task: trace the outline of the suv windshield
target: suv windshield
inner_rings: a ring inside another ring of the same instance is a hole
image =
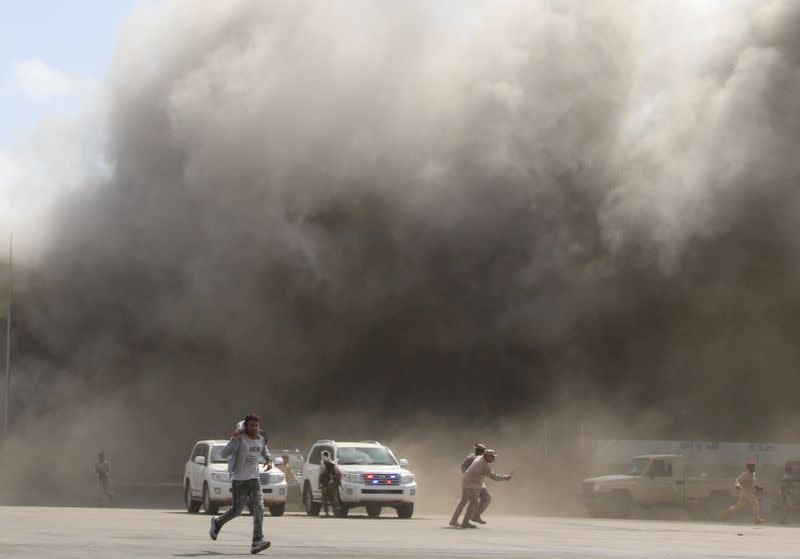
[[[397,463],[391,454],[386,448],[380,447],[340,447],[338,450],[338,463],[341,465],[397,465]]]
[[[211,463],[227,463],[229,459],[222,456],[222,451],[225,445],[221,445],[217,446],[213,446],[211,449],[210,459]],[[263,456],[259,455],[259,463],[263,465],[266,461]]]
[[[647,472],[650,462],[650,458],[638,458],[633,460],[632,467],[629,475],[634,476],[643,476]]]

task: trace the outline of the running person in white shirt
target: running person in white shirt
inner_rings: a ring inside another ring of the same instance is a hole
[[[263,499],[259,476],[259,457],[262,456],[266,459],[265,470],[271,469],[272,463],[265,437],[261,436],[259,432],[260,419],[251,413],[244,420],[244,432],[240,432],[238,428],[234,430],[232,437],[222,451],[222,457],[229,457],[229,469],[232,481],[233,506],[220,517],[211,519],[210,538],[215,541],[223,525],[241,514],[249,498],[253,506],[253,536],[251,548],[252,555],[270,547],[270,541],[263,539]]]
[[[739,500],[734,505],[720,513],[721,520],[727,520],[730,516],[749,505],[751,506],[753,514],[753,522],[760,525],[766,521],[760,517],[759,502],[755,494],[762,490],[756,483],[757,479],[756,472],[756,465],[754,461],[747,461],[746,469],[736,480],[736,484],[740,489]]]

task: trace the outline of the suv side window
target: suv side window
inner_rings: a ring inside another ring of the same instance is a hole
[[[201,451],[203,445],[199,444],[196,444],[193,449],[191,453],[190,460],[193,461],[196,456],[200,455],[200,449]]]
[[[208,451],[208,445],[204,444],[197,444],[191,458],[193,461],[196,456],[202,456],[206,458],[206,462],[208,459],[207,455]]]
[[[321,455],[322,447],[318,446],[313,448],[310,454],[308,461],[308,464],[319,465],[321,461]]]

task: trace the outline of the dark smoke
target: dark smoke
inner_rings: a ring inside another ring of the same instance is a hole
[[[293,2],[221,2],[206,14],[181,1],[134,25],[123,36],[111,80],[110,178],[65,201],[52,225],[52,243],[26,283],[16,335],[21,396],[15,401],[16,425],[56,416],[70,422],[87,410],[116,425],[139,448],[165,437],[143,471],[150,476],[181,464],[192,438],[225,434],[237,416],[253,408],[296,444],[330,434],[392,436],[418,415],[471,425],[539,413],[562,401],[614,409],[623,424],[645,411],[663,416],[654,435],[756,438],[797,407],[800,310],[798,239],[800,104],[800,5],[787,0],[744,5],[736,25],[697,54],[680,41],[663,46],[646,4],[581,2],[495,3],[478,8],[455,30],[437,21],[427,3]],[[87,425],[100,444],[114,445],[116,436]]]

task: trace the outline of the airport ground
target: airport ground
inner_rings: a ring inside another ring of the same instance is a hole
[[[265,530],[274,545],[261,556],[349,558],[463,558],[472,557],[568,559],[625,558],[682,559],[710,558],[764,559],[797,558],[800,528],[771,525],[760,526],[698,522],[507,516],[490,516],[490,524],[475,530],[463,530],[446,527],[446,517],[421,515],[410,520],[400,520],[389,514],[376,520],[356,515],[346,519],[314,518],[301,514],[289,514],[279,518],[265,517]],[[251,525],[250,516],[236,519],[226,526],[216,543],[208,538],[208,516],[190,515],[181,510],[96,508],[0,507],[0,555],[3,559],[56,558],[116,558],[248,556]]]

